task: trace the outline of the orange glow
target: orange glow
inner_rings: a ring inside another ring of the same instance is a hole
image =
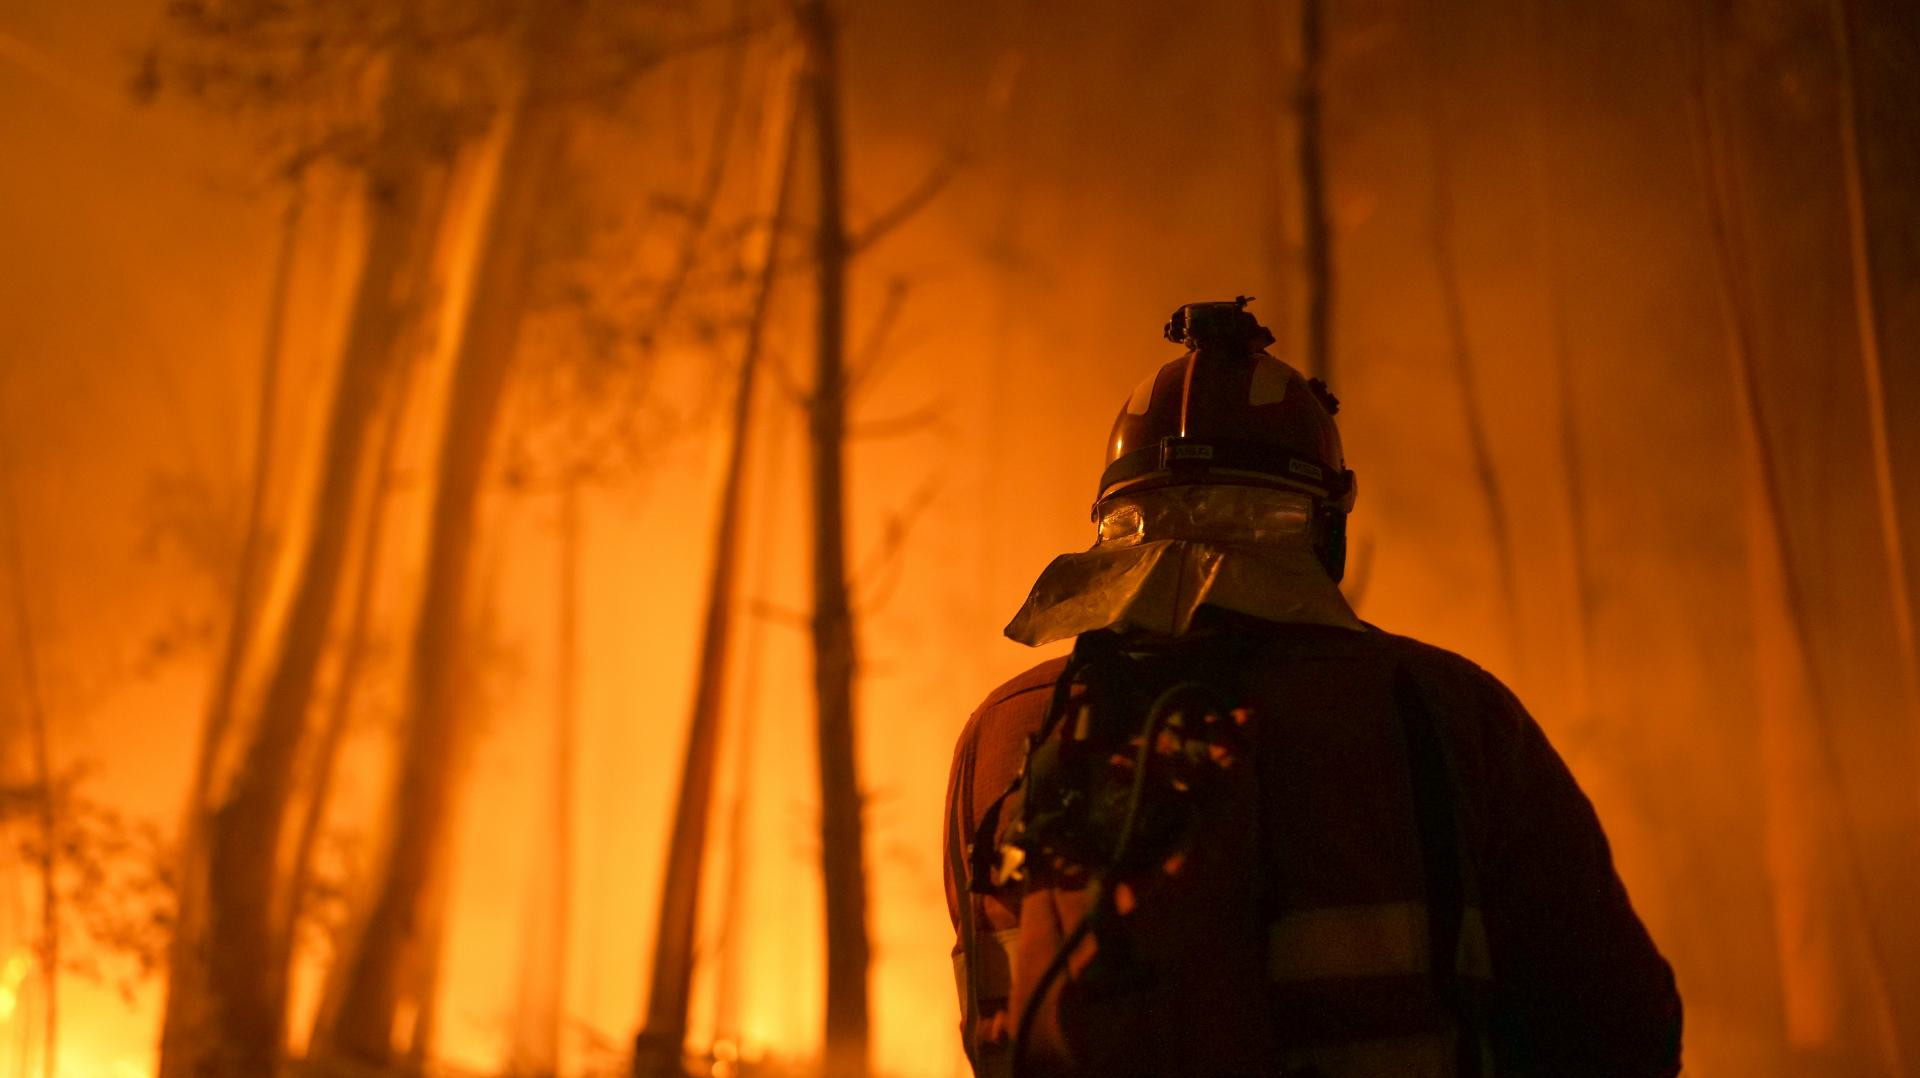
[[[1724,127],[1739,248],[1725,285],[1690,108],[1695,61],[1679,7],[1467,4],[1448,28],[1408,4],[1330,5],[1324,96],[1334,271],[1333,384],[1348,463],[1360,478],[1346,588],[1366,621],[1462,652],[1508,682],[1542,722],[1597,806],[1636,904],[1676,968],[1687,1003],[1689,1074],[1783,1078],[1843,1064],[1880,1074],[1920,1057],[1920,804],[1908,601],[1893,602],[1920,518],[1920,378],[1895,360],[1920,354],[1911,251],[1920,202],[1899,171],[1916,142],[1903,75],[1855,43],[1858,85],[1840,93],[1826,21],[1743,4],[1716,33],[1710,117]],[[1000,635],[1047,560],[1093,543],[1086,516],[1113,416],[1176,351],[1157,331],[1176,304],[1252,293],[1281,355],[1309,374],[1289,4],[1137,10],[1073,0],[1061,5],[840,5],[850,233],[848,547],[860,647],[858,706],[875,1073],[911,1078],[963,1074],[938,837],[952,739],[987,690],[1042,658]],[[731,150],[674,312],[653,322],[706,184],[708,141],[729,93],[728,5],[700,1],[661,16],[663,40],[695,42],[614,100],[568,113],[568,147],[524,236],[540,251],[477,514],[445,863],[401,1027],[426,1026],[435,1062],[487,1075],[549,1049],[522,1019],[530,993],[556,1005],[561,1074],[616,1073],[641,1021],[694,674],[745,292],[769,165],[756,157],[792,42],[757,23],[742,49]],[[33,627],[56,778],[70,776],[113,886],[63,868],[65,968],[58,979],[60,1078],[153,1078],[167,979],[91,914],[153,907],[137,876],[145,826],[177,842],[231,610],[286,183],[267,166],[257,121],[173,93],[133,104],[131,58],[166,29],[154,3],[29,0],[0,15],[0,437],[23,572],[0,565],[0,795],[34,785],[15,606]],[[814,344],[812,171],[801,168],[766,328],[737,608],[685,1045],[713,1078],[817,1069],[827,1005],[810,605],[808,391]],[[316,897],[289,960],[287,1049],[307,1053],[348,928],[366,914],[391,823],[441,444],[480,274],[516,164],[500,102],[519,77],[491,44],[446,79],[486,104],[460,120],[410,295],[393,298],[400,411],[359,665],[347,664],[348,600],[335,600],[306,718],[315,731],[349,682],[353,693],[313,862]],[[285,626],[315,521],[333,390],[373,229],[357,162],[325,161],[306,175],[287,291],[259,624]],[[44,1049],[36,821],[0,816],[0,1078],[39,1078]],[[581,465],[572,781],[556,793],[565,464]],[[1728,375],[1724,287],[1739,294],[1765,415],[1745,417]],[[237,710],[247,727],[278,653],[262,641],[242,663]],[[357,475],[341,596],[359,574],[373,453]],[[298,114],[314,124],[384,84],[377,64]],[[1766,515],[1758,453],[1770,453],[1784,520]],[[1867,125],[1843,139],[1834,111],[1859,97]],[[241,766],[241,733],[213,761],[223,783]],[[310,738],[290,769],[302,792],[316,773]],[[1858,354],[1861,320],[1879,328],[1870,364]],[[1865,185],[1839,162],[1864,146]]]

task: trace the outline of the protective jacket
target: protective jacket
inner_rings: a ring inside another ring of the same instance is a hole
[[[1032,740],[1062,699],[1069,713],[1089,690],[1077,684],[1055,696],[1066,660],[1048,661],[994,690],[962,730],[948,788],[946,882],[966,1036],[979,1074],[1008,1073],[1021,1013],[1032,1013],[1020,1075],[1287,1076],[1291,1078],[1451,1078],[1456,1075],[1667,1076],[1679,1072],[1680,1006],[1671,972],[1631,907],[1592,807],[1533,719],[1495,678],[1456,655],[1372,628],[1270,623],[1232,615],[1177,639],[1138,645],[1134,658],[1227,684],[1244,745],[1163,859],[1108,884],[1114,927],[1080,939],[1051,978],[1046,971],[1097,898],[1088,880],[1021,870],[1008,844],[1022,816],[1020,780]]]

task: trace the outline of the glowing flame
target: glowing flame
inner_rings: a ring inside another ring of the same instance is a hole
[[[59,1069],[60,1078],[151,1078],[152,1073],[147,1064],[132,1056],[120,1055],[108,1059],[100,1052],[100,1046],[84,1043],[64,1046]]]
[[[29,967],[29,961],[25,952],[21,950],[8,958],[4,966],[0,968],[0,1023],[9,1020],[17,1008],[19,1000],[19,989],[26,977]]]

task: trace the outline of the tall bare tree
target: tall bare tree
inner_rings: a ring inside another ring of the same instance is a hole
[[[160,1065],[163,1078],[266,1074],[276,1066],[282,1044],[281,927],[286,923],[282,828],[291,808],[294,768],[308,733],[308,712],[350,542],[354,502],[370,440],[369,424],[392,377],[397,354],[413,315],[445,185],[436,154],[442,127],[413,78],[406,53],[412,35],[391,33],[383,86],[364,127],[326,142],[360,175],[364,186],[365,241],[339,368],[328,409],[318,480],[291,530],[289,587],[263,615],[244,665],[260,667],[244,709],[224,716],[219,684],[202,753],[205,821],[187,829],[189,854],[181,889],[180,931],[172,948]],[[289,82],[245,77],[259,52],[291,25],[311,27],[321,37],[340,20],[329,12],[281,7],[237,13],[187,3],[173,12],[183,27],[215,52],[183,81],[212,98],[239,96],[253,107],[271,108]],[[305,145],[286,155],[295,174],[320,151]],[[212,774],[219,760],[235,758],[230,779]],[[365,57],[342,66],[364,72]]]
[[[986,424],[979,489],[982,527],[994,528],[1007,519],[1002,477],[1017,439],[1010,437],[1007,400],[1017,347],[1015,327],[1029,297],[1027,286],[1033,263],[1021,244],[1023,216],[1028,210],[1032,182],[1023,151],[1027,145],[1030,112],[1023,107],[1032,96],[1032,5],[1022,3],[1003,7],[996,34],[1005,44],[986,94],[989,109],[985,156],[992,164],[996,204],[985,235],[987,261],[994,278],[992,306],[988,324],[991,328],[983,386]],[[982,597],[993,592],[1001,578],[1002,545],[995,537],[977,544]]]
[[[4,516],[6,542],[5,553],[10,584],[14,643],[17,650],[19,682],[23,690],[18,706],[24,713],[30,747],[34,812],[38,829],[39,911],[40,927],[35,956],[42,978],[42,1050],[40,1059],[44,1078],[54,1078],[59,1072],[59,982],[61,958],[58,865],[62,843],[55,801],[55,779],[51,759],[49,723],[41,680],[38,641],[28,593],[28,576],[22,538],[23,527],[16,486],[10,431],[0,437],[0,516]]]
[[[229,742],[237,695],[248,654],[256,644],[259,583],[267,553],[265,507],[274,464],[279,374],[304,201],[297,177],[282,218],[280,241],[274,264],[255,404],[255,422],[246,503],[223,643],[210,690],[182,825],[180,886],[170,950],[168,1027],[177,1033],[194,1006],[188,1001],[204,997],[208,940],[207,865],[212,787],[218,754]]]
[[[435,468],[425,579],[414,629],[405,730],[397,778],[392,832],[383,857],[375,893],[357,939],[345,956],[339,1005],[316,1038],[321,1054],[384,1067],[396,1060],[395,1020],[406,1002],[422,1007],[426,1001],[405,999],[431,956],[431,893],[445,872],[457,788],[455,762],[462,746],[470,671],[462,662],[462,627],[471,624],[470,578],[480,497],[536,259],[535,220],[557,180],[565,148],[570,100],[562,88],[568,49],[581,18],[584,0],[567,0],[518,12],[524,43],[524,84],[500,121],[498,170],[476,248],[473,285],[461,326]]]
[[[283,824],[291,807],[293,770],[308,732],[308,711],[349,547],[355,493],[370,445],[368,426],[395,372],[403,330],[424,271],[445,179],[438,169],[422,166],[412,139],[419,136],[414,118],[394,115],[385,156],[370,177],[368,242],[347,343],[328,423],[325,464],[308,516],[311,526],[290,605],[278,630],[262,700],[232,784],[212,814],[208,863],[212,1041],[199,1050],[221,1057],[220,1073],[258,1074],[275,1065],[283,1038],[282,989],[273,980],[283,965],[272,958],[286,945],[275,930],[285,923],[282,872]],[[415,106],[398,63],[387,107],[400,115]]]
[[[1515,657],[1521,633],[1510,524],[1483,413],[1479,377],[1472,346],[1465,299],[1460,283],[1455,233],[1452,155],[1441,79],[1436,71],[1437,61],[1429,54],[1425,59],[1426,78],[1422,90],[1426,111],[1426,130],[1431,174],[1428,238],[1439,290],[1448,357],[1459,397],[1473,475],[1487,516],[1491,554],[1501,601],[1509,653]],[[1429,40],[1428,50],[1437,47]]]
[[[1556,387],[1555,406],[1558,451],[1574,575],[1572,674],[1568,688],[1579,730],[1591,722],[1597,587],[1587,517],[1589,495],[1579,419],[1579,398],[1568,319],[1565,257],[1559,229],[1559,192],[1551,110],[1557,94],[1553,51],[1556,41],[1549,25],[1551,5],[1541,0],[1527,0],[1526,17],[1532,48],[1529,76],[1533,84],[1526,98],[1528,152],[1526,161],[1533,216],[1542,262],[1549,330],[1549,345]]]
[[[1306,296],[1306,342],[1309,373],[1331,383],[1333,370],[1333,233],[1326,201],[1325,137],[1322,116],[1322,102],[1325,73],[1325,32],[1322,0],[1299,0],[1301,63],[1296,103],[1298,130],[1297,152],[1302,211]]]
[[[1730,385],[1738,418],[1750,518],[1749,574],[1753,594],[1768,842],[1776,883],[1774,899],[1789,1044],[1816,1047],[1893,1074],[1904,1072],[1904,1051],[1889,994],[1889,974],[1835,743],[1833,705],[1811,648],[1813,631],[1794,559],[1771,434],[1754,356],[1753,305],[1746,248],[1735,222],[1740,190],[1715,91],[1720,36],[1711,0],[1700,0],[1693,6],[1688,108],[1704,191]],[[1850,1035],[1871,1044],[1845,1044]]]
[[[746,472],[753,430],[753,408],[765,331],[778,272],[779,240],[784,231],[799,117],[789,58],[783,54],[771,77],[762,155],[766,171],[755,239],[746,262],[756,270],[733,395],[730,432],[715,528],[693,703],[666,866],[645,1021],[636,1039],[633,1071],[637,1078],[677,1078],[680,1072],[694,962],[701,876],[706,852],[715,764],[720,742],[736,594]]]
[[[274,263],[256,393],[253,441],[239,551],[231,592],[231,606],[218,667],[214,677],[190,789],[188,829],[198,828],[203,820],[217,753],[226,740],[243,667],[253,632],[262,562],[266,552],[266,501],[272,478],[277,422],[279,381],[304,201],[300,177],[292,178],[293,188],[283,212],[278,248]],[[201,834],[187,845],[198,848],[205,840]]]
[[[714,945],[718,966],[714,981],[715,1055],[722,1040],[740,1048],[745,1039],[741,1018],[741,996],[746,971],[752,968],[748,916],[753,875],[753,809],[760,733],[756,726],[765,690],[765,648],[771,625],[757,610],[741,629],[740,658],[736,665],[738,692],[732,696],[733,796],[728,807],[726,840],[728,852]],[[783,407],[768,410],[761,428],[753,492],[748,495],[749,505],[766,506],[789,487],[789,425],[795,413]],[[769,594],[780,566],[785,530],[778,513],[761,512],[754,526],[747,559],[754,565],[749,590],[750,604]]]
[[[188,801],[159,1063],[162,1076],[256,1074],[273,1066],[281,1047],[282,924],[286,924],[282,825],[289,813],[295,765],[307,736],[307,715],[346,556],[354,499],[369,441],[368,428],[415,310],[445,184],[438,151],[447,140],[446,118],[413,80],[412,55],[423,39],[406,4],[365,19],[318,3],[222,5],[191,0],[169,7],[167,27],[135,73],[137,97],[172,90],[221,115],[263,120],[261,147],[295,187],[273,288],[252,482],[227,641],[215,675]],[[287,529],[285,587],[260,597],[263,493],[271,462],[274,387],[297,224],[299,178],[322,160],[361,180],[365,223],[362,259],[324,429],[317,480]]]
[[[360,521],[357,562],[340,645],[341,651],[332,694],[311,752],[305,797],[288,866],[287,898],[280,938],[285,941],[279,958],[283,968],[278,982],[284,998],[298,941],[297,933],[312,896],[316,854],[330,802],[338,757],[361,695],[364,666],[372,645],[374,608],[389,507],[393,497],[394,475],[416,371],[412,363],[393,386],[362,501],[355,514]]]
[[[532,877],[508,1057],[508,1073],[516,1078],[553,1078],[560,1070],[573,872],[573,797],[579,706],[580,566],[583,544],[581,503],[585,478],[580,468],[570,468],[560,478],[557,492],[554,584],[556,643],[547,821],[549,838],[540,850]]]
[[[831,1078],[860,1078],[867,1073],[869,1049],[868,981],[870,958],[862,812],[863,796],[857,767],[854,683],[858,667],[857,640],[849,596],[846,556],[846,286],[850,247],[844,213],[844,185],[836,15],[827,0],[793,0],[805,54],[803,94],[811,120],[815,197],[814,264],[816,295],[814,376],[808,404],[813,527],[811,624],[821,806],[820,829],[826,932],[825,1072]]]
[[[1305,368],[1304,350],[1297,335],[1303,320],[1293,308],[1297,280],[1304,278],[1299,263],[1303,247],[1294,237],[1295,219],[1302,209],[1299,187],[1299,108],[1301,73],[1297,68],[1297,30],[1300,14],[1286,5],[1253,0],[1245,5],[1249,19],[1248,33],[1263,111],[1262,136],[1258,144],[1259,209],[1258,250],[1264,272],[1258,278],[1257,293],[1267,301],[1265,317],[1281,351],[1296,366]],[[1018,160],[1004,166],[1013,174],[1021,172]]]
[[[1828,0],[1827,6],[1837,65],[1837,125],[1841,146],[1840,167],[1845,198],[1853,308],[1865,392],[1878,515],[1900,665],[1910,717],[1920,717],[1920,662],[1907,559],[1901,525],[1899,496],[1888,427],[1888,412],[1862,163],[1851,21],[1848,0]]]

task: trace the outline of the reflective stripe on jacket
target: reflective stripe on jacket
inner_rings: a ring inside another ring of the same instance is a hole
[[[1671,974],[1630,906],[1591,806],[1535,724],[1498,681],[1459,657],[1391,634],[1302,625],[1265,625],[1240,687],[1252,723],[1253,765],[1232,770],[1177,864],[1131,886],[1125,937],[1150,975],[1124,992],[1082,983],[1096,943],[1084,940],[1038,1008],[1024,1074],[1455,1078],[1463,1060],[1485,1074],[1664,1076],[1678,1073],[1680,1009]],[[963,1013],[972,996],[978,1073],[1004,1073],[1017,1017],[1059,945],[1091,906],[1083,888],[970,885],[971,843],[989,807],[1019,776],[1029,738],[1041,728],[1064,659],[1041,664],[990,694],[960,737],[947,798],[947,894],[960,938],[954,963]],[[1409,685],[1426,715],[1450,788],[1446,811],[1425,810],[1405,711]],[[1446,835],[1460,871],[1451,898],[1434,887],[1433,834]],[[991,842],[998,845],[1018,815],[1018,793],[1002,806]],[[1438,977],[1430,955],[1437,937],[1456,942]],[[1441,903],[1451,933],[1435,937],[1431,905]]]

